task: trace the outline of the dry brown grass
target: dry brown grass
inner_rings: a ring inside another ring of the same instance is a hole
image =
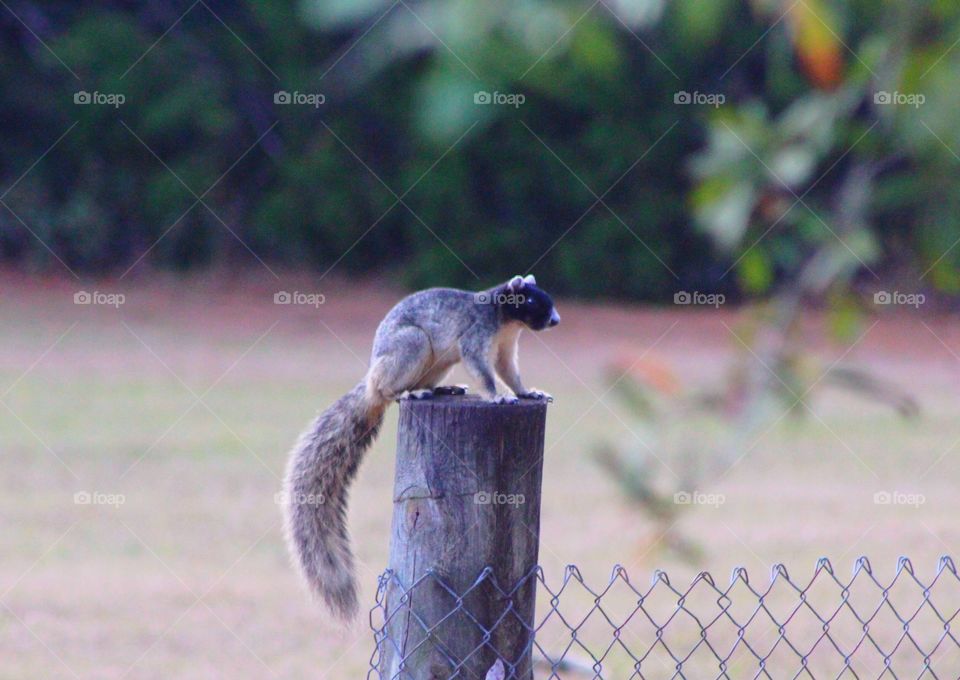
[[[376,286],[323,285],[328,302],[319,309],[272,305],[274,290],[314,290],[309,278],[226,282],[222,279],[83,284],[85,290],[123,290],[127,301],[119,310],[73,305],[74,281],[28,279],[8,274],[0,278],[0,393],[9,408],[0,405],[0,596],[0,678],[365,677],[372,642],[363,619],[344,632],[307,599],[286,560],[275,497],[288,448],[309,418],[362,376],[375,325],[399,294]],[[847,358],[879,368],[918,395],[925,412],[919,424],[901,423],[881,407],[832,394],[812,404],[826,425],[812,419],[778,424],[714,489],[727,497],[720,509],[696,509],[674,527],[705,546],[707,566],[722,580],[738,564],[765,580],[772,562],[786,562],[794,575],[811,571],[816,557],[827,554],[846,573],[858,554],[869,554],[880,573],[891,574],[896,556],[905,553],[929,576],[940,553],[960,554],[958,441],[960,424],[955,415],[960,359],[960,325],[950,319],[885,316]],[[723,325],[736,323],[737,310],[680,311],[561,303],[564,323],[551,333],[521,340],[525,380],[556,395],[548,421],[541,559],[549,577],[559,578],[563,565],[576,562],[592,582],[606,582],[612,564],[623,563],[644,583],[658,566],[682,582],[696,571],[657,550],[657,538],[590,457],[599,437],[631,437],[602,383],[603,366],[624,350],[641,352],[659,340],[652,353],[690,383],[716,379],[737,346]],[[385,564],[390,519],[394,417],[391,413],[352,494],[351,529],[361,565],[362,599],[372,605],[377,574]],[[920,508],[875,506],[871,497],[879,489],[921,492],[927,500]],[[74,493],[83,490],[125,495],[119,508],[74,504]],[[843,349],[820,340],[825,357],[838,357]],[[810,317],[813,337],[820,321]]]

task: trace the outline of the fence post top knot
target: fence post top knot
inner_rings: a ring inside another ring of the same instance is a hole
[[[653,573],[651,579],[651,586],[655,586],[658,582],[662,582],[669,586],[670,584],[669,576],[666,572],[659,569],[656,569]]]
[[[782,576],[784,578],[789,582],[790,578],[786,566],[782,563],[775,563],[771,569],[771,574],[770,581],[772,585],[775,582],[778,576]]]
[[[737,579],[741,579],[746,585],[749,585],[749,575],[745,567],[741,566],[737,566],[732,569],[730,580],[730,586],[733,586]]]
[[[897,561],[897,565],[896,574],[899,575],[901,571],[905,570],[912,575],[914,574],[914,571],[912,563],[908,557],[904,556],[900,556]]]
[[[948,570],[956,576],[957,574],[957,570],[954,562],[951,557],[947,555],[944,555],[940,557],[938,565],[937,574],[938,576],[944,569]]]
[[[715,587],[714,579],[709,571],[702,571],[698,573],[691,586],[691,589],[697,583],[702,580],[708,583],[710,586]]]
[[[833,566],[828,557],[822,557],[817,560],[815,567],[814,578],[821,570],[825,570],[833,576],[834,572]]]
[[[871,564],[869,560],[866,556],[859,556],[855,562],[852,572],[852,574],[854,577],[862,570],[866,571],[868,574],[872,575],[872,568]]]
[[[493,569],[490,565],[486,565],[481,571],[470,588],[473,589],[485,580],[493,573]],[[498,586],[495,576],[492,580],[494,584]],[[433,571],[431,568],[427,571]]]

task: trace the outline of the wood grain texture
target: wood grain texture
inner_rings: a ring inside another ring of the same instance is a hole
[[[491,404],[471,395],[401,402],[390,557],[395,579],[385,598],[388,620],[382,671],[383,678],[439,680],[454,676],[449,658],[460,664],[458,678],[484,678],[499,656],[516,670],[508,678],[532,679],[529,629],[534,622],[535,579],[530,579],[508,598],[493,583],[508,591],[536,566],[538,559],[540,498],[547,404],[527,400],[515,405]],[[460,602],[427,574],[433,573],[459,595],[469,591],[487,566],[493,570]],[[403,591],[420,581],[405,599]]]

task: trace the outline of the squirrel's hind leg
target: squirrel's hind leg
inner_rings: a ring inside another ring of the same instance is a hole
[[[468,387],[465,385],[446,385],[444,384],[452,368],[449,361],[443,361],[436,364],[423,379],[418,386],[425,389],[432,390],[432,395],[447,396],[458,396],[466,394]]]
[[[425,373],[429,373],[432,356],[431,346],[425,331],[416,327],[397,328],[390,336],[389,346],[384,348],[375,356],[366,378],[367,393],[376,395],[381,399],[388,401],[396,400],[406,393],[417,390]]]

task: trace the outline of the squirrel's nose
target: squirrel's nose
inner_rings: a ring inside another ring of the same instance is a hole
[[[550,327],[554,327],[560,323],[561,318],[558,312],[553,308],[548,324]]]

